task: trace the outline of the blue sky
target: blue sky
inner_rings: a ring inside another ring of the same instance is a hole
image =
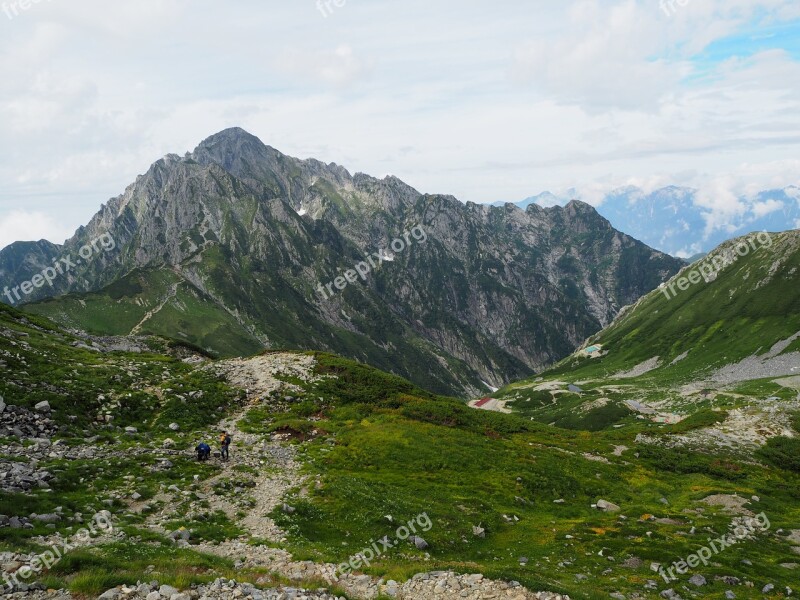
[[[669,183],[701,189],[698,199],[723,227],[743,196],[800,182],[800,4],[793,0],[690,0],[665,11],[658,0],[464,1],[432,3],[427,0],[345,0],[343,7],[320,8],[316,0],[269,1],[139,0],[135,3],[112,3],[95,0],[43,0],[24,11],[0,0],[0,247],[17,239],[47,238],[59,243],[163,154],[191,150],[204,138],[228,126],[242,126],[288,155],[321,159],[378,176],[394,174],[424,192],[452,193],[464,201],[518,200],[547,189],[557,193],[574,187],[581,198],[597,204],[608,190],[630,184],[650,190]]]

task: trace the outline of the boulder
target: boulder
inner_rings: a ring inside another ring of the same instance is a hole
[[[419,550],[423,550],[429,547],[429,544],[422,538],[418,536],[411,536],[410,540]]]
[[[167,585],[162,585],[158,590],[160,595],[165,598],[171,598],[175,595],[179,594],[179,590],[171,586]]]
[[[37,403],[34,407],[36,411],[44,413],[48,413],[51,411],[51,407],[48,401],[44,401]]]
[[[702,587],[706,585],[707,581],[705,577],[699,574],[696,574],[689,579],[689,583],[697,587]]]
[[[187,529],[181,528],[170,533],[169,536],[174,542],[180,540],[188,542],[191,538],[191,533]]]
[[[597,502],[596,506],[598,509],[607,512],[618,512],[622,509],[617,505],[602,499]]]

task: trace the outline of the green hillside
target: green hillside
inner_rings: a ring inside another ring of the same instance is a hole
[[[577,352],[538,377],[512,384],[494,395],[510,409],[533,420],[572,429],[603,430],[634,425],[644,420],[666,423],[665,430],[673,434],[669,444],[698,449],[713,447],[719,452],[749,455],[771,438],[791,436],[790,417],[800,406],[800,289],[796,284],[800,262],[800,231],[754,235],[727,242],[624,311],[610,326],[591,338]],[[723,257],[732,257],[738,246],[743,254],[723,267]]]
[[[704,545],[709,535],[726,533],[735,514],[700,502],[711,495],[739,494],[749,511],[768,514],[771,530],[715,557],[713,565],[696,570],[708,579],[703,598],[722,598],[731,585],[714,577],[725,576],[753,582],[755,589],[734,585],[738,597],[747,598],[770,582],[778,592],[795,581],[796,574],[780,564],[793,562],[792,543],[784,536],[800,519],[799,475],[777,447],[756,461],[637,444],[638,435],[669,436],[667,426],[630,418],[629,427],[588,432],[550,427],[518,416],[469,409],[460,401],[428,393],[402,379],[330,354],[267,354],[247,360],[223,362],[183,361],[189,351],[152,338],[139,353],[87,350],[92,341],[63,333],[44,320],[0,306],[0,356],[8,375],[0,383],[6,404],[30,408],[47,399],[59,430],[51,436],[53,456],[38,454],[38,443],[9,436],[0,463],[20,461],[53,474],[47,488],[0,493],[0,513],[15,515],[62,513],[53,530],[41,522],[32,529],[0,528],[0,550],[29,551],[42,547],[35,536],[74,531],[77,524],[65,515],[108,508],[124,538],[99,539],[71,553],[40,578],[48,586],[94,596],[115,585],[153,579],[181,587],[225,575],[267,587],[286,581],[287,571],[242,560],[250,553],[291,551],[295,559],[337,564],[424,512],[432,527],[421,535],[429,546],[421,550],[406,542],[358,571],[402,583],[416,573],[446,570],[520,582],[530,589],[566,592],[573,598],[607,598],[612,592],[656,598],[661,590],[686,584],[689,574],[668,586],[649,565],[676,562]],[[231,463],[196,463],[191,450],[199,439],[212,439],[221,426],[235,432]],[[272,540],[252,532],[253,520],[271,519],[285,534]],[[175,545],[166,535],[182,526],[192,533],[188,545]],[[254,369],[278,388],[263,388],[242,369]],[[591,506],[602,499],[619,505],[621,512],[605,512]],[[65,459],[67,448],[91,450],[92,457]],[[280,500],[269,508],[262,499],[278,490]],[[345,596],[348,579],[330,588]],[[238,376],[249,382],[246,393],[237,387]],[[279,458],[294,455],[296,467]],[[325,582],[300,581],[317,588]]]

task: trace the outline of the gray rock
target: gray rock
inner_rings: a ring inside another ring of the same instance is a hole
[[[429,544],[422,538],[418,536],[411,536],[410,540],[419,550],[423,550],[429,547]]]
[[[697,587],[701,587],[706,585],[707,581],[705,577],[699,574],[696,574],[689,579],[689,583]]]
[[[643,568],[644,564],[643,560],[637,557],[630,557],[624,561],[621,565],[622,567],[630,569],[638,569]]]
[[[725,598],[728,600],[735,600],[736,596],[736,595],[733,591],[729,590],[728,589],[725,593]]]
[[[177,423],[172,423],[168,426],[170,430],[174,431],[178,431],[180,428],[179,424]]]
[[[181,540],[187,542],[191,539],[191,532],[185,529],[181,529],[173,531],[168,535],[173,541],[177,541]]]
[[[174,595],[179,594],[179,590],[171,586],[167,585],[162,585],[159,589],[159,593],[162,597],[171,599]]]
[[[768,593],[772,592],[775,588],[774,584],[766,584],[762,590],[762,593]]]
[[[46,413],[51,411],[51,409],[50,405],[48,401],[43,401],[38,403],[34,406],[35,410],[39,412]]]
[[[50,514],[36,515],[32,517],[35,520],[44,523],[55,523],[61,520],[61,517],[57,514],[52,513]]]
[[[606,512],[618,512],[622,509],[617,505],[602,499],[596,503],[597,508]]]

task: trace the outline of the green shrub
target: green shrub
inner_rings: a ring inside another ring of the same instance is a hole
[[[726,411],[714,411],[710,409],[702,409],[676,424],[669,426],[665,431],[670,434],[680,434],[697,429],[713,426],[718,423],[724,422],[727,418],[729,413]]]
[[[758,451],[757,455],[776,467],[800,473],[800,438],[774,437],[769,440],[765,446]]]

